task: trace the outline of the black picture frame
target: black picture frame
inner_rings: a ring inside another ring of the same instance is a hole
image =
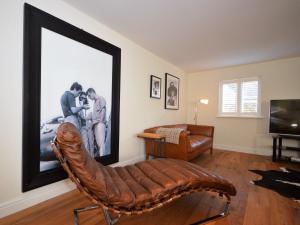
[[[177,77],[168,73],[165,73],[165,109],[172,110],[178,110],[179,108],[179,87],[180,79]]]
[[[56,168],[40,172],[40,139],[41,105],[41,61],[42,27],[77,42],[112,56],[112,73],[111,114],[111,154],[96,158],[96,160],[105,165],[114,163],[119,161],[119,121],[120,99],[120,80],[121,58],[121,49],[105,41],[47,13],[40,10],[26,3],[24,5],[24,28],[23,83],[23,139],[22,143],[23,147],[22,164],[22,191],[24,192],[58,181],[68,177],[61,167]],[[55,91],[55,86],[52,90]]]
[[[157,99],[161,99],[161,78],[160,78],[156,76],[152,75],[150,77],[150,97],[153,98]],[[156,84],[160,85],[157,87],[155,87],[155,83]]]

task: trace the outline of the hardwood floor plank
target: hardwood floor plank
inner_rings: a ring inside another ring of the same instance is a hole
[[[205,225],[298,225],[300,216],[300,204],[282,196],[277,193],[252,184],[249,182],[260,178],[260,176],[249,171],[249,169],[259,169],[263,170],[276,169],[283,166],[295,169],[300,171],[300,164],[278,163],[273,163],[270,157],[261,156],[242,153],[218,150],[214,150],[214,154],[204,153],[192,162],[195,163],[211,171],[224,177],[233,183],[236,187],[238,192],[236,197],[232,197],[232,202],[230,206],[230,215],[220,220],[207,223]],[[186,225],[212,215],[219,213],[224,205],[224,201],[214,194],[206,192],[201,193],[195,193],[177,200],[163,207],[142,215],[129,217],[123,216],[117,224],[122,225]],[[9,216],[1,219],[0,220],[0,225],[73,225],[73,209],[91,205],[91,202],[76,190],[75,190]],[[80,225],[105,225],[105,221],[103,215],[102,210],[97,209],[89,212],[80,213]]]

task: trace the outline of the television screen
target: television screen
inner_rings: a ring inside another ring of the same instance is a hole
[[[270,125],[269,129],[270,133],[286,134],[293,135],[300,135],[300,99],[296,99],[292,100],[271,100],[270,105]]]

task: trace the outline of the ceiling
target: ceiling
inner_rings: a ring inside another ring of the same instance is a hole
[[[130,39],[136,43],[187,72],[194,72],[211,69],[258,62],[281,58],[300,56],[300,0],[64,0],[64,1]]]

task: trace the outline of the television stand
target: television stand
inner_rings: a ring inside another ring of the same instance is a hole
[[[281,159],[282,157],[282,150],[300,151],[300,149],[299,147],[283,146],[282,145],[282,140],[285,139],[299,140],[300,142],[300,136],[284,135],[274,135],[273,138],[273,152],[272,161],[274,162]],[[278,140],[278,150],[277,147],[277,138]],[[277,155],[277,149],[278,151],[278,158]]]

